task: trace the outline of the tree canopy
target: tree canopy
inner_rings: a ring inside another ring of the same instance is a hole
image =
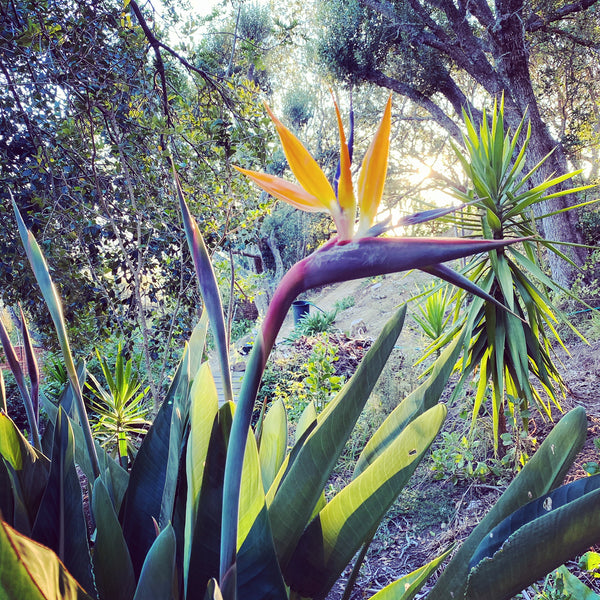
[[[561,99],[557,89],[548,86],[548,65],[541,56],[553,45],[555,60],[568,61],[558,49],[566,45],[577,47],[580,55],[600,48],[597,0],[583,0],[571,3],[517,0],[473,0],[469,2],[448,0],[327,0],[320,15],[324,24],[319,41],[319,55],[332,72],[345,81],[372,84],[386,88],[405,96],[428,112],[455,140],[460,141],[460,120],[463,109],[477,118],[490,97],[504,95],[507,121],[514,131],[523,118],[529,119],[532,127],[532,147],[527,166],[531,168],[552,151],[551,156],[540,171],[540,178],[569,171],[567,151],[575,149],[568,143],[567,132],[586,129],[582,122],[585,101]],[[546,238],[560,242],[581,242],[575,212],[565,212],[544,219],[540,228]],[[551,264],[553,274],[560,283],[567,284],[575,274],[567,263],[560,260]],[[539,208],[537,216],[563,209],[569,204],[565,198],[558,198]],[[569,254],[576,264],[581,264],[585,253],[574,247]],[[562,129],[552,127],[561,108],[565,120]],[[576,83],[571,69],[570,82]]]
[[[150,13],[144,15],[134,1],[125,13],[121,2],[95,3],[61,0],[49,7],[43,2],[17,1],[3,4],[0,14],[0,78],[4,87],[0,99],[0,198],[0,279],[3,299],[11,306],[21,301],[43,330],[49,320],[39,300],[38,292],[17,239],[9,192],[43,248],[63,298],[68,322],[84,337],[86,347],[99,341],[98,332],[109,330],[129,335],[135,328],[143,338],[148,364],[165,354],[164,334],[186,338],[200,305],[173,191],[171,157],[211,252],[236,244],[242,246],[253,234],[251,224],[265,209],[243,178],[234,177],[230,162],[265,161],[267,142],[263,111],[255,97],[259,89],[246,75],[252,59],[238,58],[232,75],[226,78],[219,72],[222,62],[216,61],[212,71],[197,66],[157,39],[169,24]],[[195,48],[198,56],[206,52],[207,41]]]

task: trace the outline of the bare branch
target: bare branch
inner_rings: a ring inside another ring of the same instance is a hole
[[[550,23],[559,21],[572,14],[583,12],[598,2],[598,0],[582,0],[568,4],[552,12],[548,15],[544,17],[537,14],[532,14],[527,21],[525,25],[526,31],[530,33],[542,29]]]
[[[391,78],[378,70],[372,70],[367,74],[367,79],[371,82],[396,92],[408,98],[429,112],[437,123],[449,132],[452,137],[457,141],[462,142],[462,137],[460,129],[456,123],[438,106],[429,98],[417,90],[406,84],[396,79]]]
[[[565,31],[557,27],[544,26],[540,28],[540,30],[548,33],[562,37],[569,40],[578,45],[589,48],[596,49],[600,49],[600,42],[596,42],[589,39],[584,38]]]

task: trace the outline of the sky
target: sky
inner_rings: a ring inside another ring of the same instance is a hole
[[[218,0],[190,0],[190,4],[191,3],[195,11],[197,11],[199,15],[204,15],[209,14],[212,10],[214,6],[218,4]]]

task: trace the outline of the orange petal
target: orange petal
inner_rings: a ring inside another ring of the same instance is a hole
[[[391,95],[390,95],[379,127],[363,160],[358,182],[358,199],[360,210],[360,216],[359,233],[365,233],[371,225],[376,215],[378,207],[382,197],[387,171],[389,148],[389,140],[391,128]]]
[[[353,188],[351,172],[351,164],[349,152],[340,112],[337,104],[334,98],[334,103],[338,124],[340,139],[340,176],[338,184],[338,200],[341,208],[349,213],[350,219],[353,223],[356,205]]]
[[[302,210],[309,212],[317,212],[321,211],[326,212],[328,209],[322,205],[320,201],[298,185],[272,175],[248,170],[235,166],[235,169],[252,179],[259,187],[271,195],[292,205]]]
[[[318,199],[325,208],[329,210],[337,201],[333,188],[317,163],[302,144],[275,116],[265,103],[266,110],[276,126],[289,166],[300,184],[309,194]]]

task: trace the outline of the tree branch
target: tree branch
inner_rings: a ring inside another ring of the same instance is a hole
[[[170,47],[157,39],[149,28],[135,0],[131,0],[130,5],[135,14],[148,42],[153,49],[157,58],[157,63],[163,89],[163,105],[165,105],[167,94],[166,80],[164,77],[164,65],[160,51],[162,49],[169,53],[183,65],[187,69],[199,75],[208,84],[219,93],[225,104],[230,109],[232,109],[232,104],[230,99],[227,95],[215,81],[214,77],[205,71],[194,66],[182,56]]]
[[[534,13],[530,16],[525,25],[525,30],[529,33],[542,29],[550,23],[562,20],[569,15],[585,11],[586,10],[598,2],[598,0],[580,0],[580,1],[565,5],[546,16],[545,17]]]
[[[371,70],[366,76],[367,80],[381,87],[384,87],[408,98],[429,112],[437,123],[443,128],[458,142],[462,144],[462,136],[461,131],[457,124],[439,107],[429,98],[417,90],[408,85],[390,77],[378,70]]]
[[[438,23],[431,17],[430,12],[419,0],[408,0],[412,9],[422,22],[424,27],[419,29],[399,19],[392,5],[386,0],[359,0],[360,3],[377,12],[389,20],[398,29],[410,35],[415,43],[425,45],[434,49],[445,55],[459,67],[464,70],[491,94],[497,94],[503,90],[502,83],[489,61],[485,51],[489,51],[482,39],[475,36],[467,20],[461,17],[460,13],[452,3],[447,0],[439,0],[435,5],[445,12],[453,28],[453,37]],[[494,23],[493,19],[487,26],[491,27]],[[432,33],[428,34],[423,28],[426,28]]]
[[[171,127],[172,123],[168,100],[167,85],[164,64],[160,51],[161,45],[149,28],[145,19],[140,9],[135,0],[131,0],[130,5],[142,29],[147,40],[154,52],[156,59],[156,67],[160,77],[161,85],[161,96],[164,116],[167,120],[167,124]]]
[[[564,38],[569,40],[578,45],[589,48],[596,49],[600,49],[600,42],[595,42],[591,40],[580,37],[565,31],[557,27],[543,26],[540,30],[550,34],[556,35]]]
[[[494,17],[489,5],[486,0],[466,0],[466,8],[479,22],[487,30],[494,21]]]

